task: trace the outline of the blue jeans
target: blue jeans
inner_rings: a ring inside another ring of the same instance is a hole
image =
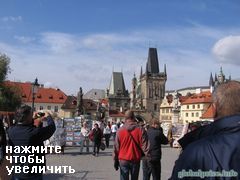
[[[123,180],[129,180],[129,173],[131,177],[131,180],[138,180],[139,173],[140,163],[140,162],[123,161],[122,161],[120,161],[120,179]]]

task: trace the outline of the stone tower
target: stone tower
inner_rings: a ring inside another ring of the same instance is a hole
[[[132,80],[132,91],[131,102],[130,107],[131,109],[135,109],[136,103],[136,93],[137,83],[137,79],[135,74],[134,72],[134,76]]]
[[[109,102],[110,111],[111,110],[117,110],[123,112],[128,109],[129,109],[130,105],[130,99],[129,95],[128,90],[126,90],[124,81],[123,74],[122,72],[113,72],[110,84],[109,89],[107,89],[107,98]]]
[[[149,48],[148,57],[146,65],[146,69],[145,73],[141,73],[139,83],[140,88],[137,88],[137,104],[140,104],[140,100],[141,102],[141,106],[137,106],[142,110],[146,111],[146,113],[151,113],[152,117],[156,117],[157,118],[159,117],[159,113],[160,105],[165,94],[165,85],[167,78],[166,65],[164,65],[164,71],[160,72],[159,68],[159,64],[157,50],[156,48]]]

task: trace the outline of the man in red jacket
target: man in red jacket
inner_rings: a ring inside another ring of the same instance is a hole
[[[140,163],[141,158],[143,154],[148,155],[149,147],[149,145],[146,131],[141,127],[137,124],[133,111],[128,110],[125,114],[125,123],[117,132],[115,140],[113,157],[114,155],[114,166],[117,171],[119,165],[120,166],[120,179],[123,180],[128,180],[129,178],[129,173],[131,174],[131,178],[132,180],[136,180],[138,179]]]

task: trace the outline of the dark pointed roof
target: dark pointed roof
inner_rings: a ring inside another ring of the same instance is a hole
[[[211,72],[209,82],[209,86],[214,86],[214,82],[213,77]]]
[[[119,93],[121,93],[125,95],[126,91],[123,75],[123,73],[121,72],[113,72],[110,84],[109,90],[109,94],[116,95]]]
[[[154,74],[158,74],[159,72],[159,67],[158,58],[157,49],[155,48],[149,48],[148,59],[146,67],[146,73]]]

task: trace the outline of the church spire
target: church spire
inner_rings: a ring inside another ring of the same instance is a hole
[[[164,64],[164,73],[166,77],[167,75],[166,64]]]
[[[141,78],[143,74],[142,70],[142,66],[141,65],[140,74],[140,78]]]
[[[209,84],[210,88],[212,86],[214,86],[214,82],[212,74],[212,71],[210,74]]]
[[[159,67],[158,58],[157,49],[155,48],[149,48],[148,59],[146,67],[146,73],[149,72],[147,73],[154,74],[158,74],[159,72]]]

